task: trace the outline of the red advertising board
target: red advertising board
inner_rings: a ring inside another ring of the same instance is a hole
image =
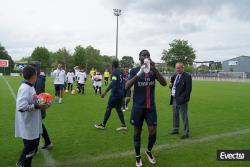
[[[7,60],[0,59],[0,67],[8,67],[9,65],[9,61]]]

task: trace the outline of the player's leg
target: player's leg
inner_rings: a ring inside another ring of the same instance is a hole
[[[55,89],[55,102],[58,102],[59,98],[59,85],[57,84],[54,85]]]
[[[84,93],[84,84],[81,84],[81,91],[83,95]]]
[[[101,90],[103,90],[101,88],[103,87],[99,86],[99,92],[100,96],[102,92]]]
[[[82,94],[86,93],[85,92],[85,84],[83,84],[82,89]]]
[[[63,103],[62,102],[62,100],[63,92],[64,84],[60,84],[59,87],[59,104]]]
[[[136,167],[142,167],[142,163],[140,151],[141,143],[141,135],[142,127],[134,126],[134,146],[136,157]]]
[[[15,164],[19,167],[31,167],[32,159],[36,152],[37,148],[37,139],[33,140],[29,140],[23,139],[23,141],[24,147],[21,155],[17,163]]]
[[[44,149],[48,149],[48,150],[53,148],[53,144],[52,144],[49,136],[46,128],[44,124],[45,123],[42,123],[42,127],[43,131],[42,136],[44,139],[45,143],[43,147],[41,148]]]
[[[70,93],[73,89],[73,83],[71,83],[70,89]]]
[[[97,94],[98,88],[98,86],[95,86],[95,94]]]
[[[180,105],[180,112],[182,119],[184,127],[184,133],[182,137],[180,138],[184,139],[189,138],[189,127],[188,112],[188,104],[186,103],[182,105]]]
[[[179,119],[179,111],[180,109],[178,105],[177,104],[175,99],[173,99],[173,128],[171,133],[169,134],[176,135],[174,134],[179,134],[179,123],[180,125],[179,121],[180,117]]]
[[[109,118],[111,114],[112,107],[114,106],[114,100],[112,99],[115,99],[111,96],[110,95],[107,107],[105,113],[103,121],[103,123],[99,124],[95,124],[95,128],[100,129],[105,129],[105,127]]]
[[[146,114],[145,118],[148,126],[148,142],[147,151],[145,152],[149,161],[151,164],[155,164],[156,162],[155,158],[152,153],[153,152],[151,152],[156,141],[157,122],[157,113],[155,108],[151,108],[146,110]]]
[[[134,142],[134,146],[136,157],[136,167],[141,167],[142,165],[140,149],[141,145],[141,132],[145,115],[143,109],[139,108],[137,108],[133,107],[131,112],[131,116],[130,121],[131,123],[134,127],[134,136],[133,138]]]
[[[122,108],[123,98],[115,98],[115,107],[119,118],[121,123],[121,127],[120,127],[115,130],[119,131],[123,130],[127,130],[127,127],[125,122],[124,115],[121,108]]]
[[[67,82],[67,90],[70,91],[70,84],[71,83]]]
[[[81,84],[79,83],[77,84],[78,88],[78,92],[80,95],[81,91]]]

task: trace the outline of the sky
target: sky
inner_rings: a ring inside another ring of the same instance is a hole
[[[43,46],[47,48],[51,51],[55,51],[60,48],[64,47],[73,52],[76,45],[81,45],[85,47],[89,45],[99,49],[103,55],[115,55],[116,22],[116,18],[113,14],[113,9],[118,8],[122,10],[122,14],[119,18],[119,59],[123,56],[133,56],[136,62],[138,59],[138,54],[143,49],[149,49],[153,61],[157,62],[161,62],[162,51],[169,48],[169,43],[175,39],[179,39],[188,40],[190,45],[196,50],[196,61],[208,61],[206,60],[221,61],[241,55],[250,56],[250,0],[145,0],[21,0],[0,0],[1,7],[0,12],[0,43],[3,45],[14,60],[18,60],[24,57],[30,56],[35,47],[39,46]]]

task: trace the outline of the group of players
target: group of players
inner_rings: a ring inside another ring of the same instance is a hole
[[[151,151],[156,141],[157,123],[157,116],[155,100],[155,90],[156,80],[163,86],[168,85],[164,77],[163,77],[155,66],[154,62],[150,58],[150,54],[148,50],[142,50],[139,55],[140,66],[129,70],[128,68],[120,69],[118,60],[114,60],[112,63],[112,74],[110,75],[107,69],[104,74],[104,79],[107,86],[106,90],[102,94],[102,75],[94,69],[89,72],[92,80],[93,88],[96,94],[99,93],[103,99],[110,90],[110,95],[102,123],[94,125],[95,128],[100,129],[105,129],[108,120],[111,114],[111,110],[115,108],[121,122],[121,126],[116,131],[127,130],[127,128],[124,117],[123,111],[127,110],[131,94],[131,88],[134,87],[133,92],[133,107],[132,107],[130,123],[134,126],[134,146],[136,157],[136,167],[142,167],[141,152],[140,153],[141,142],[141,133],[144,120],[146,121],[148,128],[148,141],[147,150],[145,153],[150,163],[155,164],[156,160]],[[16,165],[20,167],[30,167],[32,158],[37,149],[37,143],[39,134],[42,134],[41,129],[40,115],[40,111],[34,115],[32,111],[46,110],[46,106],[28,104],[33,100],[32,96],[36,94],[35,90],[33,86],[36,82],[36,70],[31,67],[27,67],[24,71],[25,84],[20,87],[17,100],[16,137],[20,137],[23,138],[24,144],[24,149],[20,159]],[[69,91],[74,94],[73,84],[76,80],[78,92],[84,94],[84,88],[87,78],[87,74],[82,70],[77,67],[74,68],[75,73],[71,69],[67,74],[60,63],[57,69],[52,72],[51,75],[54,79],[55,91],[55,101],[62,104],[63,91]],[[23,114],[29,115],[30,119],[34,119],[33,123],[36,129],[20,129],[21,126],[26,127],[25,121],[21,121],[27,117]],[[145,62],[146,58],[150,62],[149,67],[150,65],[149,71],[145,70],[149,68]],[[25,108],[23,100],[26,100],[26,96],[30,98],[25,102]],[[23,94],[21,90],[28,93]],[[37,133],[34,137],[33,131]],[[67,86],[64,85],[66,80]],[[110,77],[110,85],[108,83]]]
[[[84,94],[85,90],[85,84],[87,80],[88,76],[84,70],[79,68],[79,66],[74,67],[74,71],[73,69],[71,69],[66,73],[61,64],[59,64],[56,70],[55,70],[51,73],[51,77],[54,78],[55,94],[55,102],[62,103],[62,99],[64,92],[66,93],[70,92],[73,96],[74,95],[78,92],[78,94]],[[104,78],[105,87],[106,86],[108,86],[110,78],[110,73],[107,68],[102,76],[101,72],[100,71],[99,73],[94,66],[89,73],[90,78],[92,82],[93,89],[95,94],[99,94],[102,95],[102,82]],[[127,90],[129,91],[126,91],[126,95],[123,100],[122,107],[123,112],[127,110],[128,110],[128,104],[130,100],[131,96],[131,90]],[[122,76],[125,83],[128,79],[129,73],[129,68],[125,66],[123,72],[122,70],[123,75]],[[74,89],[74,84],[76,81],[76,85],[77,89]]]

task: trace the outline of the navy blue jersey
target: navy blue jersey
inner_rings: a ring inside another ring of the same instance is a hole
[[[114,70],[111,76],[111,82],[108,88],[107,87],[107,91],[111,89],[111,96],[115,97],[122,98],[124,97],[125,87],[125,82],[123,76],[123,74],[120,69],[116,69],[115,72]]]
[[[123,78],[125,83],[129,80],[129,74],[125,74],[124,72]]]
[[[151,70],[148,74],[144,73],[143,73],[140,77],[134,84],[133,102],[133,106],[139,108],[154,108],[155,106],[155,81],[156,77],[155,73]],[[130,71],[129,80],[130,80],[139,72],[140,68],[141,67],[136,67],[138,68],[134,68]]]

